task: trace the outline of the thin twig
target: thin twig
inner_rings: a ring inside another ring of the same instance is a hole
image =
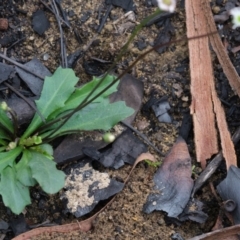
[[[70,118],[78,111],[80,110],[90,103],[101,95],[108,89],[114,85],[120,78],[122,78],[125,73],[131,70],[131,69],[136,63],[142,59],[151,52],[159,48],[160,47],[167,46],[174,43],[177,43],[188,40],[193,40],[199,38],[208,36],[212,34],[216,34],[218,32],[214,32],[214,33],[200,35],[198,36],[187,38],[187,37],[171,41],[170,42],[156,45],[138,57],[137,58],[132,64],[128,66],[126,70],[122,73],[111,83],[100,92],[93,97],[89,100],[88,100],[93,93],[102,83],[111,70],[113,68],[109,67],[111,68],[106,72],[104,76],[99,82],[92,90],[86,98],[80,103],[78,107],[77,107],[69,113],[64,116],[61,117],[51,121],[46,124],[39,129],[41,130],[45,129],[47,128],[60,120],[65,120],[62,123],[47,136],[45,137],[47,138],[49,137],[61,128],[68,120]]]
[[[106,12],[103,18],[102,19],[100,24],[97,30],[97,33],[100,33],[103,28],[104,25],[113,7],[111,3],[108,7]]]
[[[43,76],[36,73],[32,72],[32,70],[27,68],[27,67],[22,64],[19,63],[14,60],[11,59],[4,55],[5,54],[0,53],[0,57],[4,59],[9,62],[10,62],[16,66],[22,69],[35,76],[43,80],[44,80],[44,77]]]
[[[145,135],[136,129],[131,125],[123,121],[121,121],[121,123],[129,128],[142,138],[145,142],[149,145],[157,152],[162,156],[166,156],[152,143],[151,143]]]
[[[42,0],[40,0],[43,5],[51,12],[54,14],[54,11]],[[68,24],[70,23],[68,23],[62,18],[60,17],[62,16],[59,16],[60,20],[65,24],[66,24],[67,27],[71,29],[71,26]]]
[[[62,0],[55,0],[56,4],[57,4],[62,16],[62,19],[70,25],[69,20],[68,20],[66,12],[63,10],[61,3]]]
[[[59,28],[60,33],[60,37],[61,53],[62,63],[62,67],[66,68],[67,66],[67,60],[65,46],[65,40],[63,34],[62,26],[60,20],[59,12],[57,6],[55,2],[55,0],[52,0],[51,3],[52,9],[54,10],[54,14],[56,18]]]
[[[131,14],[133,13],[133,11],[129,11],[123,15],[119,18],[114,21],[113,20],[113,25],[116,25],[118,22],[127,17]]]
[[[45,119],[41,113],[35,105],[31,102],[23,95],[17,90],[9,84],[5,82],[3,83],[9,88],[17,95],[23,99],[28,105],[29,103],[29,106],[33,108],[40,117],[41,119],[44,123],[46,122]]]
[[[194,195],[202,186],[213,174],[219,166],[221,163],[223,159],[223,155],[221,150],[207,166],[204,170],[199,176],[195,182],[192,192],[191,196],[193,197]],[[240,128],[239,126],[233,135],[232,138],[233,143],[236,145],[240,139]]]
[[[8,111],[11,116],[13,124],[14,130],[14,139],[16,139],[17,135],[18,125],[17,116],[15,112],[11,109],[8,110]]]
[[[93,56],[93,57],[90,58],[92,59],[102,63],[111,63],[111,61],[107,61],[103,59],[98,58]]]
[[[6,49],[10,50],[13,46],[14,46],[25,39],[27,37],[22,37],[24,38],[19,39]]]

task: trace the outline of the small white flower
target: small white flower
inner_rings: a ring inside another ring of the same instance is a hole
[[[232,28],[234,29],[240,26],[240,7],[236,7],[234,8],[229,11],[230,15],[232,15],[233,18],[232,19],[233,27]]]
[[[174,11],[176,7],[176,0],[157,0],[159,8],[164,11],[173,12],[174,12]]]

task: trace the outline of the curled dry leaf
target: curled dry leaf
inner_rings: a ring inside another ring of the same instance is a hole
[[[133,114],[125,119],[124,122],[130,124],[132,123],[142,104],[143,94],[143,83],[139,80],[129,74],[125,74],[121,79],[119,84],[118,87],[118,91],[113,93],[110,97],[110,102],[125,101],[126,105],[131,108],[135,110]]]
[[[103,154],[102,155],[98,161],[106,167],[111,167],[115,169],[119,169],[121,167],[126,163],[133,165],[137,156],[142,153],[147,151],[147,145],[145,144],[134,135],[130,130],[126,130],[118,137],[112,145],[112,148],[109,149]]]
[[[165,159],[163,163],[154,176],[154,193],[149,194],[146,204],[144,205],[143,212],[150,213],[155,210],[161,210],[167,212],[169,217],[178,217],[182,212],[189,200],[193,185],[193,181],[191,177],[192,172],[191,165],[191,160],[186,143],[180,136]]]

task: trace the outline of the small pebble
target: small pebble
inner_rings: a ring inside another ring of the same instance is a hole
[[[74,16],[75,14],[76,13],[72,10],[71,9],[68,13],[68,15],[70,18]]]
[[[159,226],[160,225],[164,225],[165,223],[164,219],[160,217],[157,222]]]
[[[49,59],[50,55],[47,53],[46,52],[43,56],[43,60],[46,61]]]
[[[33,51],[33,47],[29,45],[27,45],[26,48],[27,50],[32,51]]]
[[[5,18],[0,18],[0,30],[7,30],[8,28],[8,20]]]
[[[189,101],[189,97],[188,96],[184,96],[180,99],[185,102]]]
[[[140,131],[142,131],[149,126],[149,122],[142,120],[144,121],[138,121],[136,125],[137,125],[137,129]]]
[[[163,137],[161,133],[159,132],[157,132],[153,135],[154,137],[157,141],[162,141],[163,139]]]
[[[218,14],[220,11],[220,7],[218,6],[214,6],[212,9],[212,10],[214,14]]]

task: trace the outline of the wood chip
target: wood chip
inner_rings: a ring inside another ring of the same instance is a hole
[[[227,169],[232,165],[237,166],[237,160],[234,145],[231,138],[226,121],[225,114],[220,101],[215,90],[214,84],[212,82],[212,93],[214,105],[214,110],[216,114],[216,118],[220,136],[221,142],[221,146],[223,151],[223,155],[226,161]],[[240,97],[240,78],[234,67],[220,38],[219,34],[209,35],[210,42],[212,46],[214,51],[216,54],[225,74],[228,79],[229,83],[236,94]],[[205,15],[208,31],[209,32],[215,32],[217,31],[214,20],[211,10],[210,5],[208,0],[202,0],[202,8]]]
[[[223,45],[221,40],[219,34],[214,34],[209,36],[210,42],[213,49],[216,54],[219,61],[223,69],[223,71],[228,79],[230,85],[237,95],[240,97],[240,78],[231,61],[226,50]],[[210,5],[208,0],[201,0],[202,8],[201,6],[201,11],[205,14],[207,31],[208,33],[212,33],[217,31],[214,20],[211,10]]]
[[[210,55],[208,41],[208,37],[204,37],[195,39],[188,42],[189,47],[190,63],[191,85],[192,102],[191,105],[191,113],[193,116],[195,141],[197,160],[201,162],[201,166],[205,169],[206,162],[212,155],[218,152],[217,133],[215,126],[215,116],[213,111],[213,107],[211,82],[213,82],[213,76],[211,56]],[[205,15],[201,9],[201,2],[193,0],[186,0],[187,37],[192,37],[208,33],[207,32]]]
[[[191,90],[192,96],[191,113],[193,116],[195,140],[197,159],[201,164],[204,169],[206,165],[206,160],[210,158],[212,154],[216,153],[218,148],[217,143],[217,131],[215,127],[215,121],[216,121],[221,141],[221,145],[228,169],[232,165],[236,165],[236,156],[233,143],[229,132],[225,116],[224,110],[218,97],[216,92],[215,87],[209,42],[209,38],[222,66],[225,71],[226,76],[230,78],[231,86],[238,92],[240,86],[237,79],[240,77],[235,78],[236,71],[230,61],[228,56],[218,35],[214,34],[209,36],[189,41],[190,64],[191,78]],[[216,32],[216,28],[208,0],[195,1],[193,0],[188,0],[186,3],[187,29],[188,37],[191,37],[201,35],[208,33]]]

